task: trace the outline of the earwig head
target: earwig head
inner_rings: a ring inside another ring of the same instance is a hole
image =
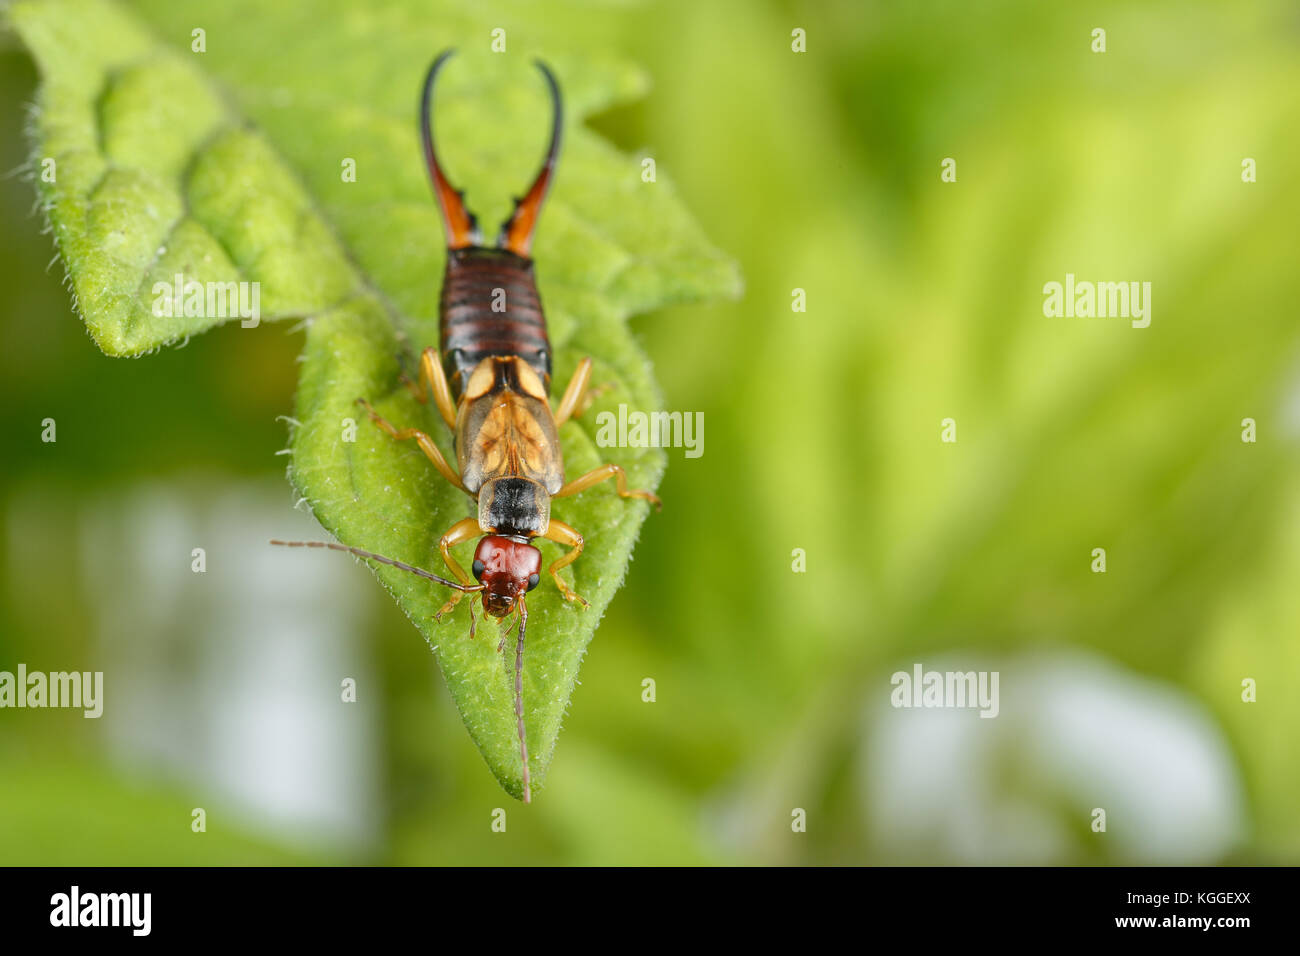
[[[485,585],[483,596],[483,607],[488,614],[498,618],[504,618],[515,610],[517,603],[526,592],[537,586],[540,580],[541,554],[537,548],[519,539],[498,535],[486,535],[480,541],[475,553],[472,569],[473,576]]]

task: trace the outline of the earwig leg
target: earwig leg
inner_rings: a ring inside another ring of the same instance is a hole
[[[574,562],[581,554],[585,544],[583,536],[572,527],[552,518],[544,538],[569,547],[570,551],[552,563],[548,569],[555,581],[558,588],[567,601],[580,601],[584,607],[589,606],[587,601],[575,593],[559,576],[558,571]],[[458,598],[459,594],[453,596]]]
[[[414,399],[421,404],[428,404],[428,394],[419,382],[413,380],[406,374],[405,355],[399,352],[396,356],[399,367],[398,381],[409,391]]]
[[[613,390],[614,386],[611,382],[604,382],[587,389],[585,395],[578,403],[573,413],[573,417],[580,417],[584,415],[597,398]]]
[[[584,358],[579,364],[572,377],[557,408],[554,418],[557,428],[565,423],[574,413],[586,394],[592,371],[592,363],[590,358]]]
[[[456,424],[456,407],[447,382],[444,371],[438,359],[437,349],[433,347],[426,347],[421,354],[419,383],[413,381],[403,370],[399,374],[399,381],[409,390],[416,401],[422,404],[427,404],[431,393],[444,421],[454,431]]]
[[[617,493],[622,498],[641,498],[649,501],[658,509],[662,508],[662,501],[651,492],[643,490],[628,489],[625,471],[620,465],[607,463],[563,485],[552,497],[557,498],[579,493],[612,477],[616,479]]]
[[[592,366],[590,358],[584,358],[575,371],[557,408],[555,419],[557,428],[570,419],[582,416],[596,399],[613,388],[612,384],[607,382],[594,386],[590,385]]]
[[[516,200],[515,208],[511,216],[503,225],[497,245],[525,258],[529,258],[533,235],[542,204],[549,188],[560,146],[563,123],[562,99],[557,81],[545,64],[538,60],[536,64],[545,77],[551,95],[553,107],[553,119],[550,143],[540,171],[532,185],[524,197]]]
[[[438,409],[447,425],[454,431],[456,427],[456,409],[436,348],[426,347],[421,356],[421,380],[424,388],[432,392]]]
[[[451,554],[451,548],[466,541],[471,540],[482,533],[476,518],[465,518],[454,524],[440,539],[439,548],[445,562],[456,578],[466,585],[474,585],[473,581]],[[452,611],[464,592],[453,592],[451,597],[435,616],[435,620],[441,621],[442,617]]]
[[[414,438],[424,453],[443,477],[455,486],[468,494],[459,476],[449,465],[436,445],[426,433],[415,428],[398,429],[376,412],[365,399],[357,399],[363,405],[376,425],[396,440],[402,441]]]
[[[404,371],[399,372],[398,380],[401,384],[406,387],[416,401],[422,404],[427,404],[428,397],[424,390],[419,384],[408,377]]]

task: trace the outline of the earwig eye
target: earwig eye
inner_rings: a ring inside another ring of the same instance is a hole
[[[472,573],[476,580],[481,580],[485,567],[484,562],[476,558],[473,562],[471,567]]]
[[[527,590],[530,591],[537,587],[540,581],[540,575],[535,572],[529,576]]]

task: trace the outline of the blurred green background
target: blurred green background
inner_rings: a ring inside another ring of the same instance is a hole
[[[0,710],[0,863],[821,863],[1300,862],[1300,318],[1295,226],[1300,205],[1300,14],[1293,3],[590,3],[555,28],[644,64],[655,81],[651,95],[592,123],[625,151],[650,150],[713,240],[741,263],[747,292],[734,304],[682,307],[634,321],[671,409],[705,413],[704,457],[670,450],[663,511],[647,522],[627,579],[592,643],[545,789],[525,808],[500,791],[461,725],[426,645],[360,566],[268,550],[265,538],[314,534],[284,479],[283,449],[302,334],[285,326],[250,341],[229,327],[139,361],[103,358],[73,313],[34,204],[22,127],[38,78],[12,34],[0,41],[0,198],[0,420],[5,438],[0,504],[0,669],[110,671],[103,719],[68,711]],[[1001,715],[891,709],[891,673],[925,668],[1000,671]],[[1152,323],[1043,317],[1042,286],[1071,272],[1083,279],[1152,282]],[[358,678],[359,702],[339,703],[339,675]],[[204,544],[208,573],[190,573],[190,549]],[[42,419],[58,421],[58,443],[40,442]],[[207,810],[207,833],[190,832],[193,807]],[[807,53],[790,52],[793,28],[807,31]],[[943,158],[957,159],[957,182],[940,181]],[[957,443],[940,442],[942,419],[956,420]],[[1091,52],[1093,28],[1107,29],[1107,52]],[[1257,160],[1258,182],[1241,182],[1245,157]],[[1257,420],[1258,442],[1240,440],[1245,417]],[[1090,571],[1096,547],[1107,549],[1107,573]],[[507,833],[490,829],[495,807],[507,809]],[[1092,832],[1093,808],[1107,810],[1107,832]],[[807,291],[807,312],[790,310],[794,288]],[[1257,681],[1257,702],[1240,699],[1245,678]]]

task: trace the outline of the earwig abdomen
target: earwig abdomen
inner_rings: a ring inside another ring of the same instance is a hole
[[[441,295],[440,332],[443,366],[454,398],[458,401],[472,372],[486,356],[519,356],[535,370],[549,393],[552,359],[544,314],[535,281],[533,261],[503,249],[471,246],[449,250]]]

